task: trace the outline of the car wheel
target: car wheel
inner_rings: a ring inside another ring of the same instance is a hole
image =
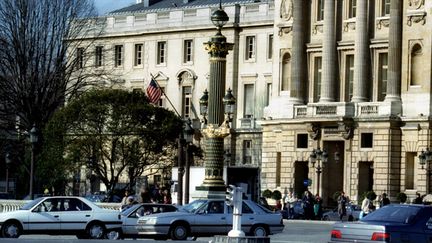
[[[108,230],[105,235],[105,238],[111,240],[118,240],[122,239],[122,235],[120,231],[118,230]]]
[[[186,240],[188,235],[188,227],[184,224],[176,224],[171,227],[170,234],[172,240]]]
[[[104,237],[104,233],[105,229],[104,225],[100,223],[93,223],[88,226],[87,231],[88,237],[91,239],[101,239]]]
[[[8,221],[2,225],[2,237],[7,238],[18,238],[21,234],[21,226],[18,222],[14,221]]]
[[[251,231],[251,235],[254,236],[265,236],[269,235],[269,233],[267,227],[264,225],[256,225],[252,227]]]
[[[325,221],[329,221],[330,220],[328,215],[324,215],[326,216],[323,216],[323,220]]]

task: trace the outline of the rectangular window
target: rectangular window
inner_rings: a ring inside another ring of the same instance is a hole
[[[243,143],[243,164],[251,164],[252,162],[252,141],[250,140],[244,140]]]
[[[356,16],[356,0],[350,0],[349,3],[349,18],[355,18]]]
[[[297,148],[308,148],[308,134],[297,134]]]
[[[317,0],[317,21],[323,21],[324,17],[324,0]]]
[[[272,94],[272,85],[271,83],[267,83],[266,88],[266,98],[265,105],[268,106],[270,102]]]
[[[103,47],[101,46],[97,46],[95,52],[95,66],[97,67],[101,67],[103,63]]]
[[[123,46],[121,45],[116,45],[115,48],[115,67],[119,67],[123,65]]]
[[[143,50],[143,44],[135,44],[135,50],[134,57],[135,55],[134,62],[134,66],[137,66],[142,65],[142,58],[143,54],[142,56]]]
[[[361,133],[361,148],[373,148],[373,133]]]
[[[182,117],[185,118],[189,118],[191,114],[192,96],[192,90],[190,86],[185,86],[183,87],[182,96]]]
[[[255,59],[255,36],[247,36],[246,39],[246,55],[245,59],[247,60],[251,60]]]
[[[270,34],[268,37],[268,48],[267,59],[272,59],[273,51],[273,34]]]
[[[387,90],[388,70],[388,53],[379,53],[378,59],[378,101],[383,101],[385,98]]]
[[[244,87],[244,109],[243,114],[244,112],[244,118],[251,118],[253,117],[254,105],[254,85],[252,84],[245,84]]]
[[[77,68],[83,68],[84,66],[84,48],[77,48],[76,56],[77,60],[77,64],[76,62]]]
[[[405,174],[405,189],[414,189],[415,167],[414,160],[416,156],[417,158],[417,153],[409,152],[407,152],[406,155]]]
[[[382,0],[382,16],[386,16],[390,15],[390,0]]]
[[[345,101],[348,102],[352,99],[353,93],[354,73],[354,55],[346,55],[345,78]]]
[[[184,40],[184,44],[183,49],[184,47],[183,54],[183,63],[191,63],[193,60],[193,40]]]
[[[161,41],[157,43],[157,64],[165,64],[166,62],[166,53],[167,43],[165,41]]]
[[[314,102],[318,102],[320,98],[321,86],[322,68],[322,57],[315,57],[314,60]]]

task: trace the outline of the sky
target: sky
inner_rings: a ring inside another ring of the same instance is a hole
[[[111,11],[125,7],[129,6],[136,3],[136,0],[94,0],[95,5],[99,15],[103,15]]]

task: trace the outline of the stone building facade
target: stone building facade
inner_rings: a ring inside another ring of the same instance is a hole
[[[293,190],[298,194],[309,188],[314,194],[320,192],[325,204],[334,204],[333,194],[342,190],[354,200],[358,200],[364,192],[372,190],[379,194],[385,192],[394,200],[400,191],[412,197],[417,191],[423,194],[430,192],[430,177],[428,170],[420,169],[418,157],[420,152],[431,146],[430,126],[431,104],[431,24],[427,17],[432,9],[432,0],[378,0],[374,1],[362,0],[281,0],[275,2],[273,80],[273,96],[269,106],[264,109],[264,119],[259,122],[262,128],[262,188],[277,188],[284,191]],[[308,160],[312,150],[318,148],[328,153],[328,160],[320,174],[320,183],[317,183],[318,173]]]
[[[430,126],[431,106],[431,24],[427,16],[432,10],[432,0],[260,0],[225,0],[222,4],[230,19],[221,31],[235,47],[227,56],[227,87],[232,88],[237,101],[237,112],[232,123],[233,133],[225,141],[226,165],[239,169],[252,169],[253,178],[248,181],[255,192],[279,189],[283,194],[292,189],[298,194],[308,189],[323,196],[326,205],[334,203],[333,196],[336,191],[344,191],[353,200],[359,199],[364,192],[373,190],[378,194],[385,192],[394,200],[400,191],[412,196],[417,192],[430,193],[430,177],[428,171],[420,168],[417,158],[420,152],[431,146]],[[199,125],[199,100],[208,84],[209,60],[203,45],[216,31],[210,20],[211,13],[218,7],[219,1],[185,0],[181,1],[137,0],[137,4],[116,11],[106,16],[107,26],[104,34],[95,41],[95,51],[88,64],[99,68],[98,60],[118,75],[119,79],[112,87],[145,90],[152,74],[166,93],[159,105],[179,111],[182,117],[191,119]],[[316,170],[308,160],[312,150],[319,148],[329,154],[318,184]],[[98,48],[104,52],[98,57]]]

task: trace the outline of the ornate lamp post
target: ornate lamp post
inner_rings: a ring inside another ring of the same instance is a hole
[[[315,169],[316,167],[317,181],[317,193],[319,196],[320,184],[320,176],[322,172],[322,170],[327,162],[328,158],[328,154],[325,149],[323,150],[322,150],[319,148],[315,149],[314,149],[310,155],[310,159],[309,157],[310,162]],[[315,163],[317,163],[317,166],[315,167]],[[322,166],[321,164],[322,161]]]
[[[7,152],[5,156],[6,172],[6,181],[5,192],[8,193],[9,193],[9,169],[10,165],[12,162],[11,157],[9,152]]]
[[[429,189],[430,185],[429,180],[430,180],[431,170],[429,164],[432,160],[432,153],[429,148],[425,148],[427,149],[424,151],[423,150],[421,151],[419,157],[418,155],[420,166],[421,164],[421,169],[427,170],[426,171],[426,193],[429,193]]]
[[[30,137],[31,149],[30,175],[30,179],[29,194],[31,199],[33,200],[34,198],[33,190],[34,174],[35,153],[35,146],[38,141],[38,139],[37,130],[35,125],[33,125],[33,126],[29,133]]]
[[[186,121],[186,126],[184,130],[183,130],[186,146],[185,167],[185,183],[184,198],[185,204],[189,204],[189,196],[190,192],[189,188],[190,184],[190,166],[191,154],[190,147],[193,143],[193,139],[194,131],[190,120]]]
[[[228,22],[229,18],[225,11],[223,10],[220,1],[219,8],[212,13],[211,20],[216,27],[218,32],[208,42],[204,43],[205,47],[209,54],[210,66],[210,70],[208,90],[204,91],[204,95],[200,100],[200,112],[204,118],[205,128],[201,131],[205,137],[205,178],[201,186],[197,186],[197,191],[202,193],[201,197],[210,197],[219,196],[224,197],[225,189],[225,183],[223,179],[224,145],[224,138],[230,134],[230,130],[229,123],[234,110],[233,106],[236,102],[229,89],[226,97],[229,99],[224,99],[224,95],[226,74],[226,57],[229,50],[232,50],[233,44],[227,42],[226,37],[222,35],[221,30],[224,25]],[[225,118],[224,115],[224,107],[225,109]]]

